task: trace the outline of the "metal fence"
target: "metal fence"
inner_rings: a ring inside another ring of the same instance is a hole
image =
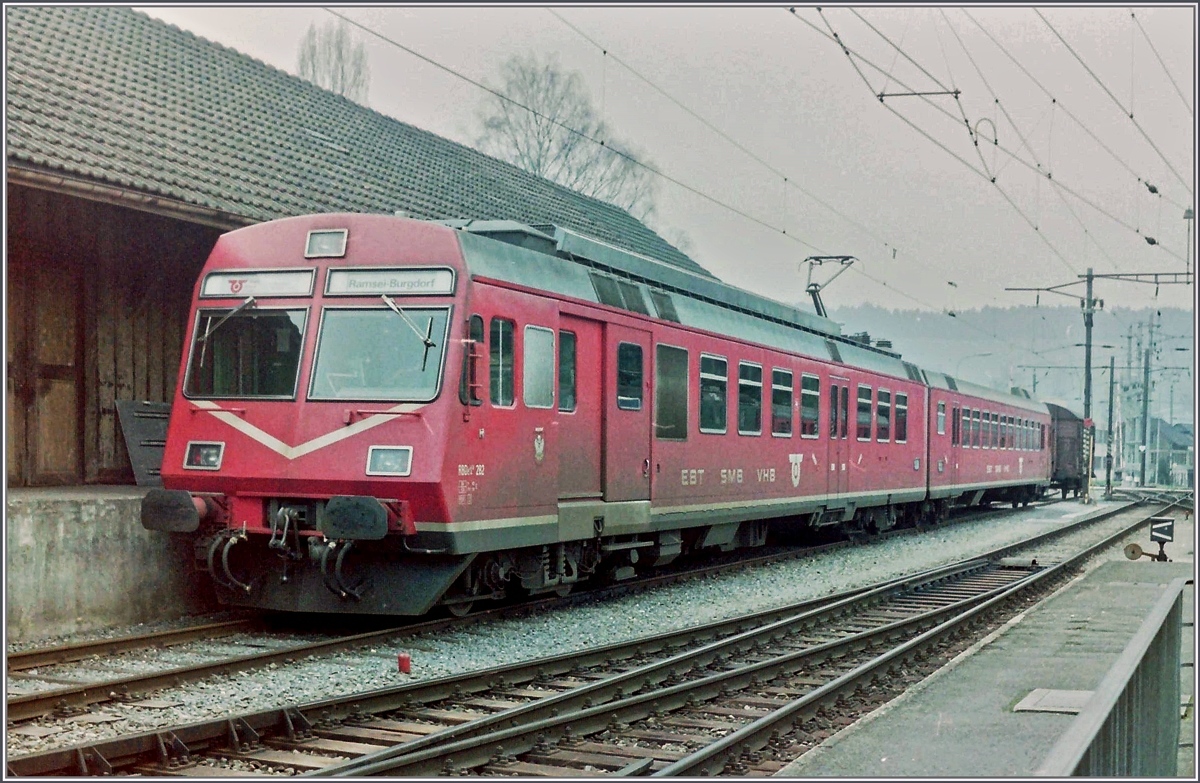
[[[1040,776],[1120,776],[1163,777],[1176,776],[1181,719],[1180,661],[1182,636],[1183,592],[1190,579],[1180,578],[1172,582],[1077,717],[1035,773]]]

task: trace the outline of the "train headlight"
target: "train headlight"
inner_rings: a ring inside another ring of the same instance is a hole
[[[188,442],[184,467],[188,469],[205,470],[218,470],[221,465],[225,443],[221,442]]]
[[[378,445],[369,447],[366,471],[367,475],[395,476],[408,476],[411,471],[412,446],[386,446]]]

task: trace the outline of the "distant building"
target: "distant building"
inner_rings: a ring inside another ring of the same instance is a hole
[[[190,297],[197,274],[220,232],[257,222],[313,212],[403,213],[419,219],[504,219],[561,226],[701,275],[712,275],[639,221],[616,206],[577,193],[469,148],[376,112],[259,61],[127,8],[84,6],[7,6],[6,13],[6,181],[8,290],[7,480],[9,486],[133,482],[116,412],[117,400],[173,400]]]

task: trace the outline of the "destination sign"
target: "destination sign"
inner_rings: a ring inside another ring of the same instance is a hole
[[[265,297],[276,296],[283,297],[311,295],[313,290],[314,270],[288,270],[284,271],[250,272],[246,271],[209,273],[205,278],[201,291],[201,297]]]
[[[453,270],[446,268],[410,268],[380,268],[330,269],[327,280],[326,295],[453,295],[455,279]]]

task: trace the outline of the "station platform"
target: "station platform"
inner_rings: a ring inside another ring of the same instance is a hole
[[[147,488],[131,486],[8,488],[5,499],[6,587],[6,642],[24,642],[124,625],[134,625],[213,611],[217,606],[210,587],[197,575],[190,542],[171,534],[144,530],[140,522],[140,504]]]
[[[950,778],[1032,776],[1076,717],[1074,712],[1013,711],[1033,690],[1092,691],[1100,683],[1173,579],[1194,576],[1194,529],[1191,518],[1176,514],[1175,540],[1165,547],[1172,562],[1128,561],[1120,549],[1132,542],[1153,553],[1146,528],[1128,538],[1101,556],[1101,562],[967,650],[915,688],[855,722],[777,773],[775,777],[889,777]],[[1195,587],[1189,584],[1184,593],[1181,683],[1183,720],[1181,727],[1178,776],[1194,780]]]

